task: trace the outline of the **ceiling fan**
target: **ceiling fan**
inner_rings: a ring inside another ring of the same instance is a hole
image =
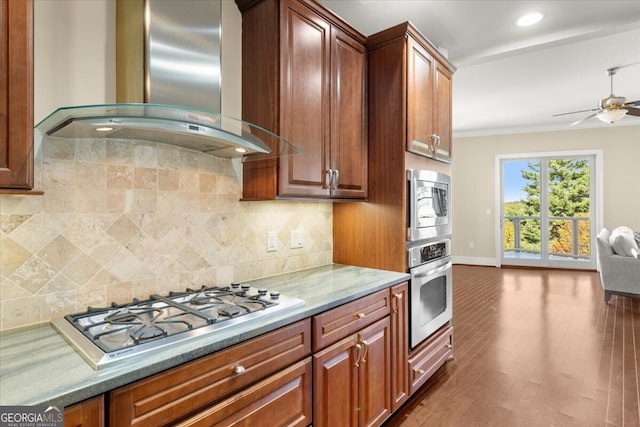
[[[596,117],[602,121],[607,123],[612,124],[626,115],[636,116],[640,116],[640,100],[627,102],[625,97],[613,95],[613,77],[619,69],[628,67],[634,65],[639,64],[640,62],[609,68],[606,71],[610,79],[611,92],[609,96],[600,100],[599,104],[599,108],[564,113],[553,115],[554,117],[587,112],[593,112],[593,113],[570,124],[573,126],[592,118]]]

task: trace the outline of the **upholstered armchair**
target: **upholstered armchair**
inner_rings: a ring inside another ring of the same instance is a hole
[[[605,228],[597,235],[596,239],[597,255],[599,267],[599,272],[604,292],[604,301],[608,302],[612,294],[627,296],[640,297],[640,259],[636,257],[638,256],[638,247],[632,231],[629,242],[628,232],[622,226],[610,232]],[[622,237],[618,236],[623,233]]]

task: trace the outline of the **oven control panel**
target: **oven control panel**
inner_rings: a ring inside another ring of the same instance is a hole
[[[450,239],[444,239],[442,240],[408,248],[408,268],[412,268],[420,265],[450,256]]]
[[[420,249],[420,258],[421,262],[427,262],[432,260],[441,258],[446,255],[446,244],[443,242],[439,242],[437,243],[425,246]]]

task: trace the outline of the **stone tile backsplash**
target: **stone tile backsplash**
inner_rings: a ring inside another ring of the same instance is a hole
[[[102,306],[186,287],[242,281],[329,264],[332,260],[332,204],[303,202],[241,202],[240,163],[173,147],[141,142],[46,138],[38,144],[36,159],[36,188],[44,190],[44,196],[0,196],[0,331],[42,322],[67,314],[85,310],[87,306]],[[289,249],[290,232],[296,229],[304,230],[304,248]],[[279,239],[277,252],[266,252],[267,231],[277,231]]]

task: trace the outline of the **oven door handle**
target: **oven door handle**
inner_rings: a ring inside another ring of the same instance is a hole
[[[431,276],[437,274],[438,274],[452,267],[452,265],[450,261],[444,265],[432,270],[429,270],[425,272],[416,273],[412,276],[418,278]]]

